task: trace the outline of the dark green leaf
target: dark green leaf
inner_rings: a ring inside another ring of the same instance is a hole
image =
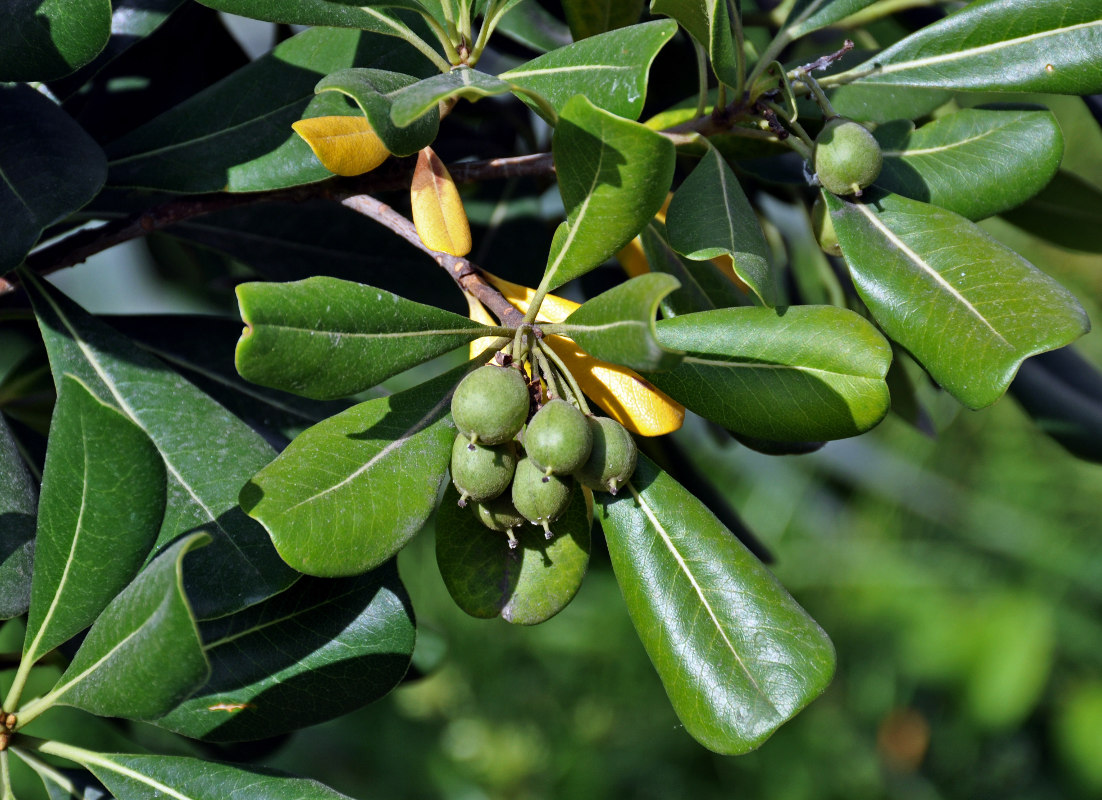
[[[1064,247],[1095,253],[1102,253],[1102,190],[1071,173],[1061,170],[1041,192],[1019,207],[1002,213],[1003,218],[1020,228],[1036,236]]]
[[[811,32],[831,25],[872,4],[876,0],[798,0],[793,7],[783,27],[790,39],[797,39]]]
[[[851,70],[850,74],[870,73],[858,79],[863,84],[1006,91],[1027,91],[1084,95],[1102,92],[1102,70],[1097,69],[1102,52],[1102,17],[1096,0],[980,0],[914,33]]]
[[[722,523],[692,495],[642,455],[631,482],[619,496],[599,495],[598,511],[616,576],[633,622],[682,723],[695,739],[716,752],[735,755],[755,748],[825,689],[834,672],[835,652],[825,633]]]
[[[642,111],[646,94],[650,66],[659,51],[676,33],[676,24],[664,20],[635,25],[559,48],[504,73],[499,76],[510,83],[533,91],[546,98],[559,112],[574,95],[584,94],[593,105],[625,118],[637,119]]]
[[[212,670],[208,684],[156,723],[185,736],[211,741],[239,741],[265,738],[342,716],[385,695],[403,678],[409,666],[415,635],[412,610],[392,562],[362,576],[336,580],[305,577],[280,595],[235,615],[202,625],[201,633]]]
[[[644,6],[644,0],[563,0],[562,5],[569,28],[575,40],[580,40],[599,34],[632,25],[638,21]]]
[[[441,309],[413,302],[366,285],[324,277],[316,277],[289,284],[245,283],[237,288],[242,318],[247,326],[237,347],[236,362],[239,373],[249,381],[316,399],[342,398],[376,385],[397,373],[489,334],[485,326]]]
[[[568,316],[556,330],[573,339],[592,356],[636,370],[666,370],[680,362],[680,355],[662,347],[656,337],[654,323],[660,301],[680,286],[677,278],[661,273],[649,273],[633,278],[589,300]]]
[[[1017,206],[1040,191],[1056,173],[1063,151],[1063,138],[1054,116],[1047,110],[997,110],[965,109],[939,119],[913,131],[908,123],[879,126],[875,133],[883,149],[884,164],[875,184],[889,191],[946,208],[974,221]]]
[[[1072,294],[1014,252],[994,240],[969,221],[949,211],[896,195],[870,196],[867,203],[848,203],[831,195],[826,197],[834,227],[858,292],[885,333],[910,351],[942,387],[971,409],[989,405],[1002,395],[1024,358],[1065,345],[1089,331],[1088,317]]]
[[[491,75],[466,67],[459,67],[448,72],[427,78],[394,92],[391,98],[391,119],[394,125],[401,127],[409,126],[435,110],[440,102],[455,97],[462,98],[472,102],[485,97],[504,94],[510,92],[510,85],[504,81]]]
[[[954,98],[950,90],[894,86],[870,85],[863,83],[854,83],[838,87],[829,93],[830,100],[838,114],[860,121],[881,123],[901,119],[920,119]]]
[[[597,108],[585,96],[576,96],[563,107],[553,138],[553,153],[567,220],[555,233],[544,279],[551,290],[593,269],[619,250],[639,232],[663,205],[673,173],[676,150],[669,140],[639,124],[623,119]]]
[[[439,125],[439,113],[435,107],[418,117],[416,121],[406,127],[398,127],[391,121],[391,104],[397,91],[417,83],[417,79],[412,76],[375,69],[346,69],[330,74],[320,81],[315,88],[315,92],[338,91],[351,97],[361,108],[376,134],[391,153],[398,156],[413,155],[430,144],[436,137]]]
[[[1102,373],[1070,347],[1048,353],[1042,354],[1023,363],[1010,388],[1010,392],[1032,418],[1040,429],[1077,457],[1102,464]]]
[[[110,403],[135,421],[155,443],[168,472],[168,506],[156,545],[162,547],[187,532],[204,529],[215,541],[193,557],[194,568],[187,574],[187,592],[201,619],[228,614],[263,600],[287,587],[297,577],[279,558],[263,530],[237,507],[238,488],[273,457],[274,452],[258,434],[176,373],[45,284],[28,275],[23,280],[32,298],[56,377],[67,371],[79,377],[101,401]]]
[[[501,19],[494,31],[537,52],[547,52],[569,44],[572,40],[569,28],[537,3],[523,2],[516,6]]]
[[[731,256],[735,273],[758,297],[768,307],[776,303],[776,287],[770,263],[769,249],[758,221],[734,173],[716,149],[709,146],[703,158],[674,194],[667,213],[666,226],[670,244],[680,253],[693,260],[706,260],[723,255]]]
[[[417,75],[432,69],[426,60],[402,40],[351,30],[319,28],[304,31],[228,77],[113,143],[109,149],[111,183],[181,192],[252,191],[273,189],[318,181],[331,177],[304,141],[289,126],[301,118],[348,114],[348,102],[337,92],[314,93],[315,84],[327,74],[352,66],[368,66]]]
[[[165,511],[166,472],[158,451],[143,431],[122,413],[98,400],[78,379],[65,374],[61,381],[49,435],[36,538],[33,585],[24,656],[32,662],[92,624],[110,601],[135,577],[154,544]]]
[[[364,402],[309,429],[296,438],[277,459],[257,474],[241,491],[241,506],[264,525],[281,556],[298,571],[325,577],[353,575],[373,569],[394,556],[423,525],[431,513],[446,475],[455,432],[448,415],[451,392],[467,365],[398,394]]]
[[[108,605],[91,629],[56,687],[42,701],[74,706],[98,715],[137,719],[154,719],[172,708],[205,682],[210,670],[200,642],[196,622],[183,589],[182,562],[188,551],[209,541],[206,533],[188,535],[163,551]]]
[[[550,526],[554,536],[549,541],[540,526],[526,525],[514,531],[518,547],[510,548],[506,534],[485,528],[470,509],[458,507],[459,493],[449,484],[436,519],[436,558],[446,587],[458,606],[466,613],[479,618],[500,617],[512,623],[530,625],[545,621],[561,611],[575,596],[588,569],[591,541],[591,526],[582,489],[576,484],[566,512]]]
[[[890,346],[873,326],[854,312],[831,306],[796,306],[781,310],[745,307],[688,314],[658,323],[658,339],[664,346],[686,351],[682,362],[670,372],[646,374],[655,385],[688,408],[738,434],[774,441],[819,441],[853,436],[875,426],[887,412],[891,401],[884,379],[891,360]]]
[[[726,0],[652,0],[651,13],[667,15],[678,21],[707,52],[714,72],[721,82],[733,87],[741,85],[736,49]]]
[[[49,81],[65,76],[91,61],[105,46],[111,34],[111,0],[8,0],[3,7],[3,23],[0,27],[0,82],[21,81]],[[0,120],[6,116],[6,112],[0,112]]]
[[[26,86],[0,86],[0,220],[0,274],[19,264],[47,226],[59,221],[91,200],[103,185],[106,177],[106,162],[102,150],[73,119],[43,95]]]
[[[674,251],[666,239],[665,227],[654,219],[640,234],[644,252],[651,270],[672,275],[682,286],[663,299],[660,308],[664,317],[668,318],[682,314],[746,304],[747,298],[730,279],[711,261],[703,262],[686,260]]]
[[[391,2],[372,2],[368,0],[354,3],[338,0],[200,0],[203,5],[222,11],[250,18],[288,24],[360,29],[390,36],[402,36],[400,26],[409,19],[390,10],[394,8],[415,9],[421,5],[410,0],[395,0]]]
[[[8,619],[21,615],[27,610],[30,600],[37,500],[34,482],[24,466],[18,448],[4,417],[0,414],[0,619]]]

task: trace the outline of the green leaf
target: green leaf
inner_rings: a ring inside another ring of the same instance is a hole
[[[731,21],[726,0],[652,0],[651,13],[667,15],[675,19],[707,52],[714,72],[721,82],[733,87],[740,86],[742,77],[739,73],[735,40],[732,34]]]
[[[1064,247],[1094,253],[1102,253],[1102,190],[1073,174],[1061,169],[1041,192],[1019,207],[1002,213],[1003,219],[1036,236]]]
[[[258,602],[286,588],[297,577],[279,558],[264,531],[237,507],[238,488],[273,457],[274,451],[259,435],[165,365],[33,276],[24,274],[24,284],[32,299],[56,379],[65,371],[79,377],[97,397],[122,411],[141,427],[157,447],[168,473],[168,505],[156,546],[162,547],[190,531],[204,530],[215,540],[192,558],[195,567],[187,575],[187,592],[201,619],[225,615]]]
[[[663,298],[660,305],[663,316],[668,318],[682,314],[724,307],[744,305],[747,299],[735,284],[712,262],[691,261],[681,257],[667,242],[665,226],[653,219],[640,234],[644,252],[651,270],[671,275],[681,283],[680,288]]]
[[[669,140],[639,124],[623,119],[597,108],[584,96],[576,96],[563,107],[553,138],[553,151],[560,189],[568,220],[556,230],[544,279],[548,289],[552,290],[598,266],[629,242],[661,208],[673,175],[675,148]]]
[[[635,277],[589,300],[569,315],[554,331],[571,338],[592,356],[636,370],[666,370],[680,362],[680,355],[660,346],[655,333],[655,318],[659,303],[681,285],[675,277],[661,273],[650,273]]]
[[[581,40],[592,36],[632,25],[638,21],[644,6],[644,0],[563,0],[562,5],[569,28],[575,40]]]
[[[374,69],[344,69],[327,76],[315,86],[315,92],[338,91],[352,98],[362,110],[375,133],[391,153],[397,156],[413,155],[430,144],[436,137],[439,125],[439,113],[435,107],[423,114],[412,124],[407,127],[396,127],[391,120],[391,106],[395,93],[418,82],[416,78],[400,73]]]
[[[98,400],[77,378],[62,376],[48,441],[35,549],[34,572],[24,658],[34,661],[92,624],[107,605],[137,574],[156,540],[166,505],[166,474],[159,453],[144,432],[122,413]]]
[[[214,9],[249,18],[287,24],[360,29],[390,36],[402,36],[400,27],[408,18],[385,9],[389,8],[416,9],[423,7],[412,0],[394,0],[390,2],[372,2],[368,0],[359,0],[354,4],[337,0],[199,0],[202,4]]]
[[[544,53],[570,44],[572,40],[569,28],[560,20],[537,3],[522,2],[501,18],[495,32],[523,45],[536,52]]]
[[[0,220],[0,274],[18,265],[33,246],[44,229],[80,208],[96,195],[106,179],[106,161],[102,150],[72,118],[43,95],[26,86],[0,86]]]
[[[863,83],[852,83],[835,88],[829,94],[829,98],[837,113],[858,121],[881,123],[902,119],[912,120],[927,116],[936,109],[953,99],[953,94],[950,90],[894,86],[870,85]]]
[[[876,0],[799,0],[795,4],[782,28],[790,39],[794,40],[814,31],[831,25],[871,5]]]
[[[451,392],[469,366],[465,366],[395,395],[364,402],[305,431],[240,491],[242,508],[263,524],[283,559],[300,572],[325,577],[354,575],[373,569],[394,556],[425,523],[436,504],[438,492],[445,479],[455,432],[448,415]]]
[[[343,398],[376,385],[397,373],[489,334],[488,327],[435,307],[416,303],[366,285],[324,277],[317,277],[287,284],[245,283],[237,288],[242,318],[247,327],[237,347],[236,362],[239,373],[248,381],[317,399]]]
[[[0,413],[0,619],[8,619],[25,614],[29,604],[31,589],[35,523],[37,501],[35,485],[24,465],[18,448],[4,417]]]
[[[659,51],[676,33],[676,25],[667,20],[639,24],[596,36],[559,48],[503,73],[499,77],[514,85],[533,91],[546,98],[559,113],[571,98],[583,93],[593,105],[625,118],[637,119],[642,112],[646,95],[650,66]]]
[[[667,213],[666,226],[670,244],[680,253],[693,260],[707,260],[723,255],[730,255],[736,274],[766,306],[776,305],[776,291],[768,246],[753,209],[750,205],[734,173],[715,147],[708,147],[706,154],[674,194]]]
[[[391,119],[394,125],[401,127],[409,126],[437,108],[439,103],[454,97],[462,98],[472,102],[485,97],[504,94],[510,91],[509,83],[486,73],[466,67],[458,67],[449,72],[436,75],[414,83],[393,93],[391,100]]]
[[[69,74],[90,61],[103,49],[111,35],[111,0],[9,0],[4,3],[3,23],[0,27],[0,82],[25,81],[51,81]],[[0,113],[0,120],[7,115]]]
[[[600,493],[597,511],[608,546],[613,568],[634,625],[682,723],[697,741],[717,753],[738,754],[754,749],[826,688],[835,668],[835,654],[828,636],[787,593],[776,579],[700,501],[641,454],[629,491],[615,497]]]
[[[979,0],[907,37],[846,73],[849,77],[869,72],[858,80],[863,84],[1005,91],[1025,91],[1087,95],[1102,92],[1102,72],[1097,67],[1102,54],[1102,19],[1097,0]]]
[[[837,236],[859,294],[884,332],[909,350],[944,389],[971,409],[989,405],[1002,395],[1023,360],[1031,355],[1066,345],[1089,330],[1088,317],[1072,294],[1013,251],[995,241],[968,220],[949,211],[896,195],[881,196],[866,192],[868,203],[849,203],[830,195],[825,196]]]
[[[682,362],[670,372],[646,374],[649,380],[684,406],[736,433],[770,441],[821,441],[857,435],[876,425],[889,410],[890,400],[885,378],[891,359],[890,345],[870,323],[851,311],[831,306],[796,306],[776,311],[764,308],[743,307],[688,314],[657,323],[658,337],[663,346],[686,352]]]
[[[200,642],[196,622],[183,589],[182,562],[188,551],[209,541],[207,534],[199,533],[182,538],[159,554],[106,608],[95,623],[55,688],[41,701],[74,706],[98,715],[147,720],[155,718],[171,709],[206,681],[210,670]]]
[[[211,741],[239,741],[265,738],[337,718],[385,695],[403,678],[409,666],[415,639],[413,613],[393,562],[362,576],[335,580],[305,577],[279,596],[239,613],[201,626],[204,649],[211,663],[211,677],[205,686],[155,724],[186,736]]]
[[[488,529],[479,521],[470,508],[459,508],[459,493],[449,483],[436,518],[436,558],[444,583],[455,602],[465,613],[478,618],[501,618],[514,624],[533,625],[545,621],[561,611],[575,596],[588,568],[591,544],[590,522],[582,489],[576,485],[566,511],[551,526],[554,536],[549,541],[540,526],[526,525],[514,531],[518,547],[510,548],[506,534]]]
[[[1040,191],[1056,173],[1063,151],[1063,138],[1054,116],[1048,110],[995,110],[965,109],[941,118],[913,131],[908,123],[879,126],[875,133],[883,149],[884,163],[876,185],[889,191],[946,208],[974,221],[1017,206]]]
[[[418,75],[431,70],[431,65],[404,41],[353,30],[315,27],[279,44],[274,50],[118,140],[109,147],[111,183],[180,192],[247,191],[269,190],[324,180],[331,177],[307,145],[289,126],[301,118],[348,114],[348,103],[337,91],[314,95],[315,85],[328,74],[353,66],[369,66]]]

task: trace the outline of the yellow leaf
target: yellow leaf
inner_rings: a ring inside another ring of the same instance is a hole
[[[445,166],[431,149],[427,147],[420,152],[411,186],[411,202],[414,225],[423,243],[430,249],[461,257],[470,252],[472,244],[469,223],[455,184]]]
[[[353,176],[369,172],[383,163],[390,154],[364,116],[328,116],[305,119],[292,123],[292,128],[308,144],[324,167],[335,174],[343,176]]]
[[[488,325],[498,325],[489,312],[473,294],[463,291],[464,295],[468,304],[469,312],[469,318],[473,321]],[[493,344],[497,337],[490,336],[477,339],[471,342],[469,346],[469,359],[473,359]]]

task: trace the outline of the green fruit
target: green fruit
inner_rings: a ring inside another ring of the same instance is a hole
[[[512,487],[511,499],[516,510],[526,519],[533,523],[542,525],[547,539],[552,536],[548,525],[558,518],[566,508],[569,502],[574,481],[570,476],[563,477],[556,475],[546,476],[541,468],[529,458],[522,458],[517,465]]]
[[[500,444],[513,438],[520,430],[528,416],[530,398],[527,382],[518,369],[488,365],[479,368],[466,376],[456,388],[452,398],[451,413],[454,422],[459,431],[473,443],[492,445]]]
[[[452,450],[451,463],[452,482],[461,494],[459,505],[464,506],[469,498],[478,502],[489,500],[502,494],[512,481],[517,462],[515,445],[511,441],[495,446],[473,445],[461,435],[456,437]]]
[[[812,208],[811,215],[814,234],[822,250],[827,254],[840,257],[842,253],[829,212],[821,196],[818,196]]]
[[[488,501],[478,502],[473,505],[473,511],[482,524],[492,530],[506,533],[523,524],[526,520],[516,509],[508,495],[502,495]],[[511,546],[515,547],[515,540],[511,540]]]
[[[814,170],[824,188],[837,195],[861,194],[861,190],[873,183],[880,173],[882,165],[882,155],[880,147],[874,136],[861,124],[843,117],[835,117],[828,121],[816,139],[813,155]]]
[[[524,447],[529,458],[542,469],[545,475],[571,473],[585,462],[589,456],[592,444],[592,434],[586,416],[567,400],[555,399],[543,406],[530,421],[524,436]]]
[[[638,454],[637,447],[629,432],[619,423],[607,417],[589,417],[589,422],[592,432],[593,445],[589,458],[575,473],[575,477],[585,486],[596,491],[608,491],[615,495],[621,486],[629,480],[635,469]]]

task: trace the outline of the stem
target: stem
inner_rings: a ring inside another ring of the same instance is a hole
[[[459,16],[457,24],[458,33],[462,36],[462,41],[469,49],[472,40],[471,33],[472,29],[471,24],[470,4],[469,0],[459,0]]]
[[[694,114],[694,119],[702,117],[705,113],[707,109],[708,81],[706,52],[701,44],[694,39],[693,42],[697,63],[698,83],[699,87],[697,108]]]
[[[63,687],[60,693],[55,690],[44,696],[34,699],[19,711],[16,730],[21,729],[55,705],[56,699],[67,690],[67,687]]]
[[[826,119],[828,120],[838,115],[824,92],[816,80],[806,71],[801,69],[797,73],[797,78],[801,82],[808,88],[815,100],[822,110]]]
[[[762,54],[746,82],[747,91],[750,92],[749,102],[753,103],[756,98],[755,91],[756,85],[761,76],[768,67],[779,55],[784,48],[790,43],[789,29],[785,28],[780,30]]]
[[[7,750],[0,751],[0,800],[16,800],[11,785],[10,778],[9,755]]]
[[[557,381],[554,375],[554,371],[549,361],[544,352],[545,348],[541,346],[537,346],[533,351],[540,371],[547,386],[548,391],[547,394],[552,399],[563,396]]]
[[[440,71],[445,73],[451,70],[452,64],[442,58],[433,48],[411,29],[404,24],[376,10],[370,6],[363,6],[362,10],[374,17],[380,22],[394,30],[398,36],[406,41],[429,59]],[[439,24],[432,20],[430,26],[435,22],[437,29],[441,30]],[[426,13],[421,15],[427,17]]]
[[[581,411],[588,415],[592,414],[584,395],[574,376],[559,357],[550,346],[540,341],[540,347],[548,359],[557,367],[560,372],[567,380]]]
[[[784,119],[787,125],[796,136],[809,148],[814,148],[814,143],[804,128],[793,118],[788,115],[786,109],[771,101],[764,104],[769,108],[777,115]]]
[[[13,710],[17,709],[19,700],[30,672],[34,664],[34,660],[29,658],[22,658],[8,693],[2,705],[0,708]]]
[[[491,35],[496,28],[507,9],[505,7],[506,3],[501,0],[493,0],[485,16],[476,41],[473,46],[471,56],[469,61],[472,65],[476,63],[487,44]]]
[[[442,46],[450,63],[442,71],[447,72],[455,65],[461,63],[462,59],[452,42],[448,31],[430,14],[426,11],[422,11],[421,15],[435,35]],[[446,1],[440,5],[447,6]]]

